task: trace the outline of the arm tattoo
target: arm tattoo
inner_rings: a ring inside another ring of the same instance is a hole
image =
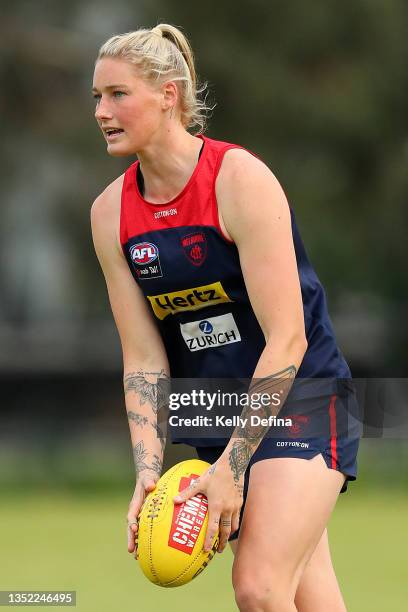
[[[139,394],[141,405],[149,402],[155,414],[163,407],[167,405],[168,401],[169,387],[169,376],[162,370],[159,372],[146,372],[140,371],[127,373],[124,377],[124,389],[125,395],[129,392],[133,391]],[[152,377],[156,377],[156,381],[152,382],[146,379],[146,376]]]
[[[260,394],[267,393],[270,395],[276,390],[283,393],[285,390],[289,390],[297,373],[296,367],[292,365],[287,368],[264,378],[256,379],[251,383],[249,391],[251,393],[255,392]]]
[[[231,449],[229,453],[229,463],[235,482],[238,482],[240,477],[245,471],[252,455],[250,449],[249,445],[245,441],[237,440],[233,444]]]
[[[252,425],[251,415],[253,414],[253,407],[249,405],[243,408],[241,416],[243,425],[237,426],[233,433],[233,437],[237,438],[230,449],[229,456],[229,462],[235,481],[237,482],[246,469],[252,456],[265,434],[269,427],[268,425]],[[256,379],[252,381],[249,389],[249,395],[255,393],[259,395],[266,393],[270,396],[275,393],[279,393],[280,399],[278,406],[268,405],[263,405],[263,403],[256,413],[261,419],[277,414],[282,407],[290,390],[297,372],[295,365],[290,365],[289,367],[267,377],[260,379]]]
[[[158,476],[160,476],[162,470],[162,466],[163,462],[158,455],[154,454],[153,456],[153,460],[152,465],[150,469],[156,473],[157,473]]]
[[[133,451],[135,465],[136,471],[136,480],[142,471],[148,470],[154,472],[159,478],[161,473],[162,467],[162,460],[157,454],[153,454],[153,459],[151,464],[146,463],[145,461],[148,454],[147,450],[145,449],[143,439],[134,446]]]
[[[145,462],[146,457],[148,453],[144,446],[143,440],[142,440],[136,444],[133,449],[133,453],[135,466],[136,470],[136,477],[138,477],[141,471],[148,469],[150,468]]]
[[[296,367],[292,365],[287,368],[267,377],[260,379],[256,379],[252,381],[249,389],[250,396],[255,393],[259,395],[264,394],[272,395],[278,393],[280,397],[279,405],[277,406],[262,404],[255,414],[261,418],[267,418],[273,414],[276,416],[283,405],[289,392],[296,374]],[[253,415],[253,408],[249,405],[243,409],[241,416],[246,420],[246,426],[237,428],[234,433],[234,437],[241,437],[246,439],[251,446],[257,445],[263,437],[268,427],[257,425],[251,426],[251,415]]]
[[[160,441],[162,449],[163,450],[165,446],[166,442],[166,438],[163,431],[162,430],[159,425],[155,422],[150,421],[151,426],[156,430],[157,436],[157,437]]]
[[[143,426],[148,423],[148,418],[142,414],[136,413],[132,411],[128,411],[127,413],[129,421],[131,420],[135,422],[137,426],[138,425]]]

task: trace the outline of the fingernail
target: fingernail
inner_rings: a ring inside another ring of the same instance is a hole
[[[173,501],[176,503],[182,502],[181,501],[181,497],[177,496],[175,496]]]

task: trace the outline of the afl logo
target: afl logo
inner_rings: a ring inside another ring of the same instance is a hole
[[[206,334],[211,334],[213,331],[213,327],[209,321],[205,320],[199,323],[199,327],[202,332]]]
[[[130,249],[130,254],[133,262],[139,265],[144,265],[154,261],[158,258],[159,252],[158,247],[152,243],[144,242],[132,246]]]

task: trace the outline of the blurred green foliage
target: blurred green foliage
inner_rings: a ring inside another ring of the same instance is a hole
[[[313,6],[300,0],[247,0],[237,3],[230,0],[187,5],[180,0],[118,1],[113,8],[98,2],[37,2],[35,6],[24,0],[8,6],[4,16],[5,32],[0,77],[5,84],[1,105],[5,121],[0,158],[5,171],[3,189],[11,193],[22,179],[29,180],[30,174],[21,170],[32,165],[31,179],[35,188],[35,168],[42,157],[57,184],[47,213],[70,249],[64,316],[81,316],[85,319],[110,317],[106,294],[91,245],[88,210],[94,198],[134,160],[109,158],[93,117],[91,91],[93,64],[99,46],[112,34],[167,21],[183,28],[192,41],[201,78],[209,82],[212,99],[218,101],[207,132],[210,136],[241,143],[261,156],[278,176],[294,209],[309,255],[330,297],[329,307],[341,307],[341,297],[348,293],[374,296],[366,308],[378,306],[378,315],[387,322],[387,344],[381,347],[381,368],[396,375],[404,375],[408,329],[404,313],[408,303],[404,246],[407,225],[408,149],[406,110],[408,103],[407,40],[408,6],[405,0],[314,1]],[[26,301],[16,296],[3,304],[8,317],[27,317]],[[34,192],[25,222],[33,228],[37,223]]]

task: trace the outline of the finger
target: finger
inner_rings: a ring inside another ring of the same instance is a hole
[[[212,547],[212,543],[215,536],[219,532],[220,515],[219,511],[209,508],[209,515],[207,528],[204,545],[204,551],[209,552]]]
[[[134,510],[128,512],[127,519],[127,523],[128,527],[132,529],[135,533],[137,533],[138,527],[138,519],[140,511],[140,507],[137,507],[137,509],[133,511]]]
[[[138,530],[138,523],[139,515],[145,499],[145,494],[150,492],[156,488],[156,483],[153,479],[149,479],[144,483],[143,487],[137,487],[133,497],[129,505],[129,511],[127,516],[128,526],[128,553],[135,553],[135,557],[137,560],[137,544],[134,543],[137,538]]]
[[[200,491],[201,482],[199,478],[192,481],[188,487],[181,491],[178,495],[173,498],[174,503],[179,504],[184,502],[188,499],[192,497]]]
[[[144,487],[138,487],[135,492],[129,506],[127,517],[128,525],[136,522],[137,520],[145,499],[145,491]],[[137,522],[136,524],[136,532],[137,530]]]
[[[138,518],[141,506],[140,502],[135,502],[130,504],[128,513],[127,518],[127,526],[128,548],[128,552],[130,553],[134,552],[134,541],[137,535],[138,531]]]
[[[128,552],[132,554],[135,550],[136,546],[135,542],[137,537],[137,530],[134,530],[134,527],[137,527],[137,525],[128,525],[127,529],[128,539]]]
[[[232,513],[222,513],[220,520],[220,539],[219,544],[217,550],[220,554],[224,550],[228,542],[228,539],[231,533],[232,519]]]
[[[138,537],[136,536],[135,540],[134,557],[137,561],[138,559]]]
[[[129,504],[128,513],[127,515],[128,523],[130,523],[136,519],[139,513],[145,497],[144,489],[138,488],[135,492]]]

